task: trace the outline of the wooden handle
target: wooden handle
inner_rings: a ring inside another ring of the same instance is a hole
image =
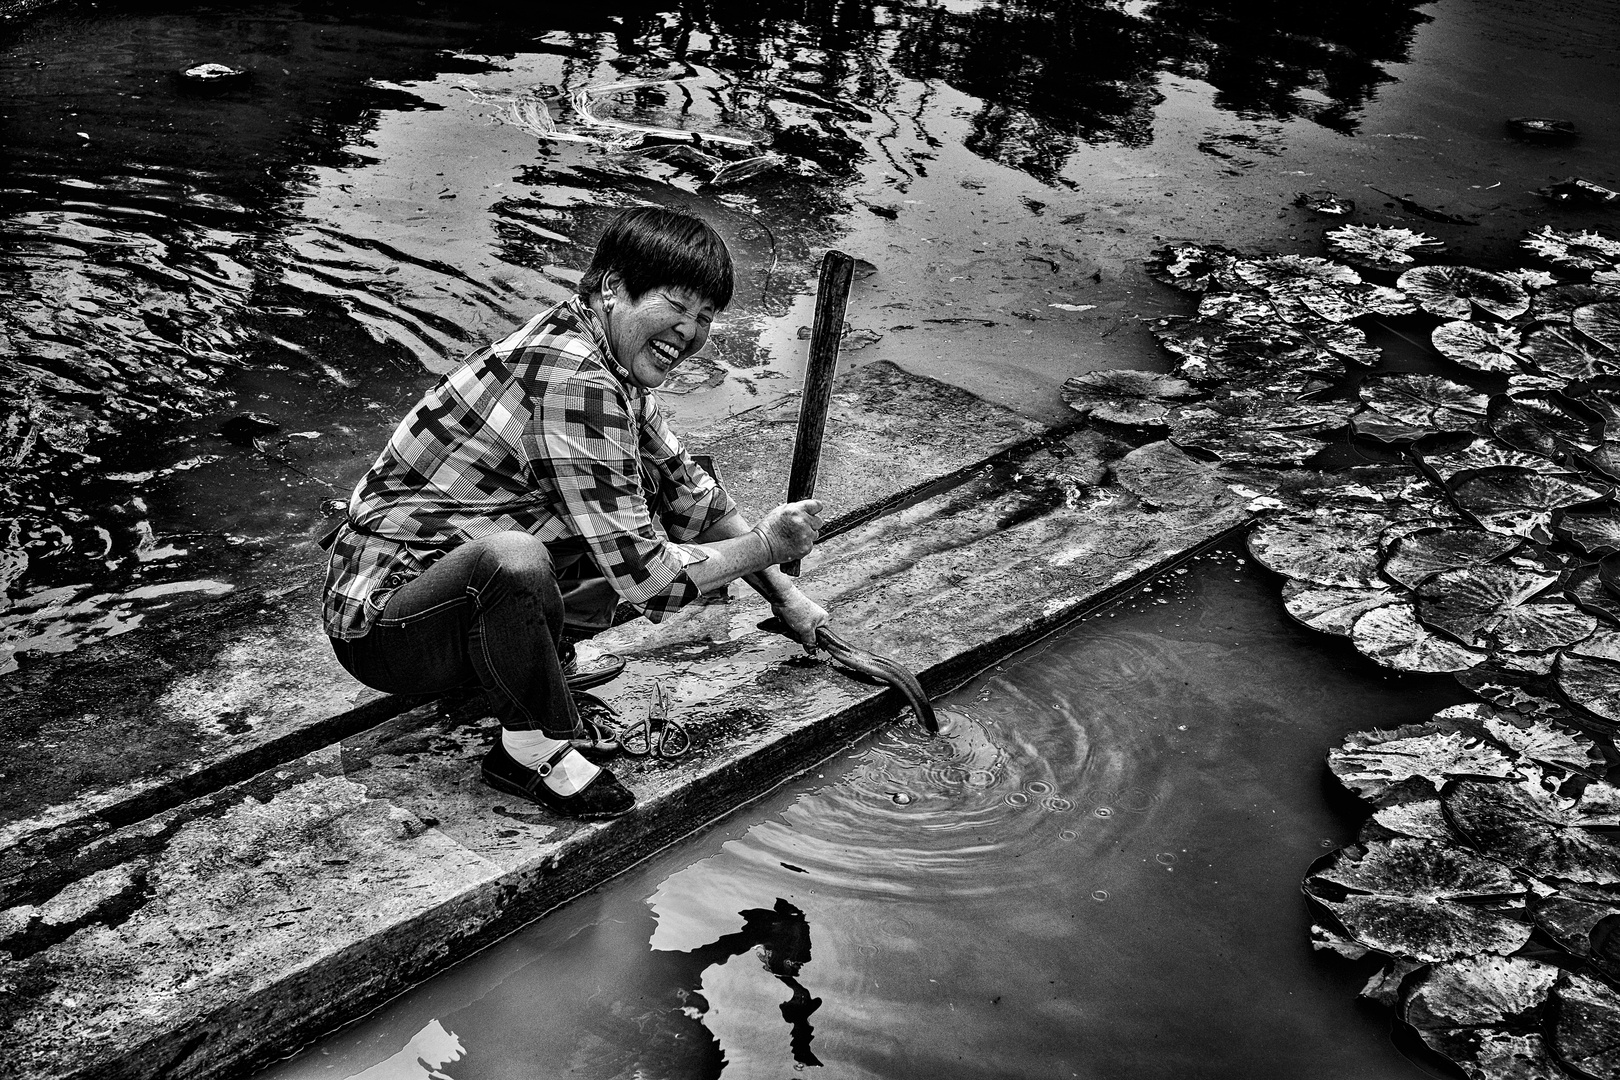
[[[822,262],[817,289],[815,310],[796,438],[790,469],[786,501],[791,502],[813,498],[823,440],[855,263],[851,255],[829,249]],[[799,559],[781,564],[782,572],[797,578],[800,571]]]

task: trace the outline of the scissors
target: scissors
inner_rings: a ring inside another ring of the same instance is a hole
[[[629,755],[637,757],[679,758],[691,749],[691,738],[684,725],[669,718],[670,698],[661,680],[654,679],[653,694],[645,719],[630,724],[620,737],[621,748]]]

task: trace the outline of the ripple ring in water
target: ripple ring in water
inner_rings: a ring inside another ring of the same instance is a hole
[[[970,786],[978,788],[988,788],[994,786],[997,781],[997,775],[993,770],[980,768],[969,771],[965,782]]]
[[[1094,812],[1095,816],[1102,818],[1112,817],[1113,811],[1110,807],[1103,806],[1097,808]]]
[[[948,765],[929,769],[931,779],[946,785],[960,785],[968,783],[971,773],[968,769],[959,765]]]
[[[1029,801],[1029,796],[1022,792],[1013,792],[1006,795],[1005,800],[1008,805],[1021,808],[1028,805]]]
[[[1072,829],[1064,829],[1058,833],[1060,840],[1071,841],[1077,839],[1078,833]]]
[[[1098,902],[1106,901],[1109,897],[1108,891],[1099,889],[1091,892],[1091,897]]]
[[[1043,801],[1042,806],[1047,810],[1058,813],[1065,813],[1071,811],[1074,807],[1074,802],[1061,796],[1053,795]]]
[[[1174,864],[1177,860],[1176,854],[1165,852],[1155,856],[1156,861],[1162,865],[1168,866]]]
[[[1144,813],[1151,809],[1158,800],[1156,796],[1142,788],[1128,788],[1113,793],[1112,801],[1122,809],[1135,813]]]
[[[1043,796],[1052,793],[1054,789],[1052,785],[1044,781],[1030,781],[1025,786],[1026,791],[1035,796]]]

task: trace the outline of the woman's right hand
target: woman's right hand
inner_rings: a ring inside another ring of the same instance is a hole
[[[818,500],[809,499],[780,505],[767,512],[753,528],[766,540],[772,565],[802,559],[813,547],[823,522],[820,516],[822,505]]]

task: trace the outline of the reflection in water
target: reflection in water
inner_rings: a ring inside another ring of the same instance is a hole
[[[1325,840],[1353,834],[1356,810],[1325,795],[1322,755],[1346,731],[1411,722],[1458,698],[1454,681],[1381,672],[1349,650],[1286,622],[1270,578],[1228,549],[1076,626],[936,703],[944,734],[933,738],[905,719],[733,828],[730,840],[703,839],[558,912],[402,1000],[384,1014],[262,1080],[312,1080],[354,1074],[434,1020],[459,1037],[468,1054],[442,1070],[453,1080],[529,1075],[692,1078],[782,1076],[816,1061],[827,1078],[1105,1078],[1109,1080],[1418,1077],[1375,1014],[1345,1004],[1372,971],[1313,953],[1297,875]]]
[[[159,581],[238,578],[315,530],[320,502],[345,489],[384,429],[436,370],[570,289],[603,217],[630,201],[693,206],[715,221],[739,255],[743,288],[712,353],[681,389],[698,392],[726,380],[755,392],[792,362],[773,356],[764,326],[788,315],[816,249],[835,238],[862,165],[882,161],[899,187],[930,172],[945,140],[1052,185],[1079,147],[1149,141],[1161,71],[1208,80],[1224,106],[1254,116],[1308,116],[1346,131],[1422,18],[1415,3],[1115,3],[1093,0],[807,5],[698,1],[663,8],[615,5],[562,17],[545,8],[491,9],[474,25],[456,7],[262,6],[194,12],[44,13],[1,30],[0,280],[10,300],[0,312],[0,590],[9,601],[68,586],[111,597]],[[251,70],[248,85],[206,98],[188,94],[173,73],[203,56]],[[267,411],[288,433],[257,450],[228,447],[213,434],[225,415]],[[970,103],[966,129],[940,101],[946,89]],[[701,148],[670,143],[669,130],[715,135]]]

